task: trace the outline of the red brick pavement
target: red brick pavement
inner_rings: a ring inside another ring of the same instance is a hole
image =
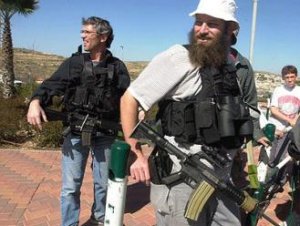
[[[61,181],[60,168],[60,151],[43,151],[2,149],[0,152],[0,226],[56,226],[60,224],[60,185]],[[152,206],[149,203],[149,188],[140,183],[135,183],[129,178],[127,193],[127,199],[124,218],[124,224],[127,226],[150,226],[155,225],[155,218]],[[84,225],[90,215],[90,210],[92,203],[92,183],[91,170],[88,163],[83,184],[81,196],[81,204],[80,225]],[[279,222],[284,220],[283,210],[288,209],[289,197],[286,192],[280,194],[272,202],[266,213]],[[266,221],[262,220],[258,225],[263,226],[269,225]]]
[[[56,226],[60,225],[60,190],[61,184],[60,161],[60,151],[43,151],[21,150],[14,150],[6,149],[0,151],[0,226]],[[126,226],[150,226],[155,225],[155,219],[153,209],[149,202],[149,188],[140,183],[136,184],[129,178],[127,190],[127,198],[124,222]],[[88,163],[81,192],[81,202],[80,225],[84,225],[90,217],[90,211],[93,199],[92,190],[93,188],[90,164]]]

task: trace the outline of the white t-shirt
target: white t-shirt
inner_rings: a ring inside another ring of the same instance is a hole
[[[290,118],[294,118],[296,116],[300,109],[300,87],[298,86],[292,87],[294,88],[289,88],[284,85],[281,86],[277,87],[276,87],[272,95],[271,102],[271,107],[277,107],[282,113],[286,115]],[[271,123],[275,124],[276,128],[276,129],[283,130],[287,127],[289,126],[287,122],[283,120],[278,119],[271,115],[270,120]]]
[[[201,77],[199,73],[199,69],[191,64],[189,58],[187,49],[183,46],[178,44],[171,47],[165,51],[155,56],[143,71],[131,84],[128,89],[128,90],[140,104],[144,110],[148,111],[153,105],[163,98],[165,99],[180,100],[195,96],[202,88],[201,81]],[[195,144],[186,145],[178,144],[172,136],[165,136],[166,139],[182,151],[186,153],[198,153],[201,149],[201,145]],[[174,163],[173,170],[177,172],[181,167],[177,158],[171,155],[171,158]]]
[[[133,81],[128,89],[131,94],[137,99],[142,108],[147,111],[162,98],[167,99],[180,100],[195,96],[201,89],[201,78],[198,68],[191,64],[188,55],[188,50],[181,45],[178,44],[171,47],[167,50],[154,57],[153,59],[138,77],[138,78]]]

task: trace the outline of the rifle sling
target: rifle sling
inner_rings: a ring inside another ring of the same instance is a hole
[[[274,160],[268,164],[271,168],[274,168],[279,162],[285,151],[287,146],[290,141],[289,135],[290,133],[289,131],[285,136],[284,140]]]

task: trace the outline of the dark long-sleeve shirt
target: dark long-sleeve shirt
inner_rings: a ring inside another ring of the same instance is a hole
[[[255,81],[254,72],[252,67],[249,61],[236,50],[232,47],[231,52],[235,59],[235,62],[237,70],[237,75],[242,89],[244,101],[248,104],[254,109],[257,109],[257,91]],[[252,119],[254,127],[253,136],[253,137],[256,141],[265,135],[263,133],[261,130],[259,123],[259,117],[253,117]]]
[[[47,106],[51,104],[53,96],[63,96],[65,92],[68,87],[73,87],[79,85],[80,78],[82,71],[84,67],[84,63],[79,55],[73,55],[73,56],[65,60],[59,67],[52,75],[52,76],[44,81],[32,95],[32,99],[39,99],[42,106]],[[111,53],[107,49],[105,60],[109,63],[114,65],[114,71],[117,76],[117,80],[116,84],[118,91],[118,95],[121,96],[125,91],[129,85],[130,81],[129,74],[125,65],[122,61],[117,58],[113,57]]]

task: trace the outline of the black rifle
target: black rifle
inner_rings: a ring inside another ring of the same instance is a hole
[[[246,191],[242,191],[238,189],[232,184],[226,180],[224,174],[219,175],[213,170],[201,161],[198,154],[189,155],[184,153],[165,139],[145,122],[140,121],[135,128],[131,135],[131,137],[138,139],[147,139],[156,144],[160,148],[175,156],[180,160],[181,168],[179,175],[189,178],[197,184],[195,189],[191,196],[185,213],[185,217],[196,221],[205,203],[211,194],[216,190],[224,194],[235,202],[247,212],[258,211],[260,208],[258,201],[250,196]],[[264,218],[264,213],[261,214]]]
[[[76,112],[69,112],[71,113],[57,111],[47,108],[44,109],[44,110],[46,114],[49,121],[63,121],[68,123],[70,125],[63,131],[63,135],[66,136],[73,130],[77,132],[81,133],[82,141],[82,145],[90,145],[91,136],[94,131],[94,128],[98,128],[103,129],[109,131],[107,132],[111,131],[111,135],[117,133],[115,132],[121,130],[121,126],[119,123],[102,119],[98,119],[98,118],[89,114],[83,114]],[[76,124],[75,124],[71,122],[76,122]]]
[[[48,121],[66,121],[68,120],[68,116],[67,113],[55,110],[49,108],[45,108],[44,110],[46,114]]]

